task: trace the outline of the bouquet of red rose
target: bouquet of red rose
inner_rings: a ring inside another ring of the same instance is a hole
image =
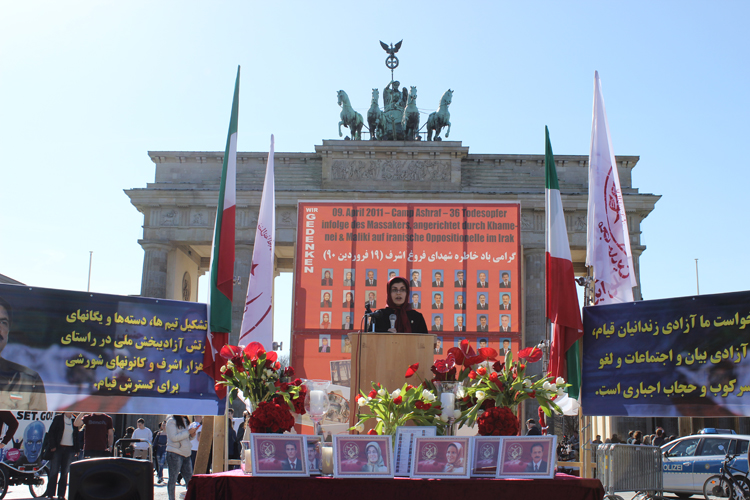
[[[230,403],[240,393],[244,401],[253,405],[253,415],[261,403],[273,401],[277,405],[285,404],[287,408],[287,414],[291,411],[301,415],[305,413],[304,406],[304,401],[307,389],[299,378],[292,380],[294,373],[293,367],[281,368],[275,351],[267,352],[259,342],[253,342],[243,349],[238,346],[226,345],[221,349],[220,355],[228,361],[221,368],[222,380],[216,382],[217,393],[224,388],[229,389]]]
[[[289,409],[283,402],[280,404],[275,401],[262,401],[252,413],[249,419],[250,428],[252,433],[282,433],[291,430],[295,423],[294,417],[290,413]]]
[[[519,429],[519,423],[518,419],[510,408],[504,407],[492,407],[484,412],[477,420],[478,428],[478,434],[484,436],[513,436],[518,435]]]

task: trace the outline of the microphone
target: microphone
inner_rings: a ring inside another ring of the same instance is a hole
[[[392,329],[395,329],[396,320],[397,318],[395,314],[391,314],[389,317],[390,323]]]
[[[371,309],[371,305],[370,301],[366,301],[365,304],[365,312],[367,315],[371,315],[373,313]]]

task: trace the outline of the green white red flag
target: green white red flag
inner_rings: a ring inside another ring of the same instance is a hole
[[[593,276],[595,280],[594,305],[629,302],[634,300],[632,288],[637,286],[634,271],[626,214],[609,129],[598,72],[595,72],[595,81],[591,145],[589,160],[589,191],[587,229],[587,249],[586,266],[593,267]]]
[[[208,306],[208,326],[207,339],[204,354],[203,370],[216,381],[221,379],[220,368],[222,364],[219,352],[228,341],[232,328],[232,304],[234,279],[235,245],[236,174],[236,162],[240,71],[238,67],[233,99],[231,115],[223,163],[211,258],[210,290]],[[220,386],[217,390],[217,395],[223,399],[226,395],[226,387]]]
[[[553,153],[547,127],[545,127],[545,161],[546,183],[545,195],[546,217],[546,315],[551,320],[552,334],[549,374],[555,377],[562,377],[572,386],[568,388],[568,396],[577,400],[580,389],[581,375],[577,341],[583,336],[583,330],[570,248]]]
[[[275,192],[274,169],[274,138],[272,134],[270,148],[254,243],[251,267],[239,341],[239,345],[248,345],[252,342],[260,342],[267,350],[271,348],[273,341],[273,292],[275,241]]]

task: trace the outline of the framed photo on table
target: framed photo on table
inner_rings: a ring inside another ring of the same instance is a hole
[[[333,455],[334,477],[369,478],[394,478],[393,445],[393,438],[389,435],[343,435],[333,435]]]
[[[471,470],[469,464],[471,453],[472,436],[442,436],[440,437],[416,437],[415,440],[411,471],[411,477],[416,478],[469,478]]]
[[[497,464],[502,440],[502,436],[476,436],[474,440],[471,464],[471,477],[495,477],[497,470]]]
[[[436,426],[398,426],[396,432],[395,438],[394,465],[394,476],[399,477],[409,477],[411,471],[412,459],[414,452],[414,443],[415,437],[436,436]]]
[[[534,436],[502,437],[496,477],[501,478],[554,478],[556,463],[556,446],[557,436]]]
[[[284,435],[276,434],[252,433],[251,438],[252,462],[252,475],[257,476],[309,476],[306,456],[306,445],[304,435],[298,435],[288,434]]]
[[[322,440],[320,436],[305,435],[306,453],[306,458],[308,473],[311,475],[321,475],[322,452],[321,445]]]

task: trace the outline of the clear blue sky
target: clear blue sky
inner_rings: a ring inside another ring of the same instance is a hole
[[[34,286],[86,290],[89,250],[95,251],[91,291],[119,294],[139,294],[143,254],[139,243],[143,220],[122,190],[143,187],[155,177],[147,150],[219,151],[224,148],[236,66],[242,65],[241,97],[238,148],[242,151],[267,151],[270,133],[275,134],[277,152],[309,152],[324,139],[337,139],[336,90],[345,89],[357,110],[367,111],[372,87],[383,88],[390,79],[378,41],[403,42],[396,79],[419,88],[419,108],[434,109],[446,88],[454,89],[451,139],[462,141],[473,153],[543,154],[545,124],[549,126],[555,154],[589,154],[594,70],[600,71],[615,154],[641,156],[632,181],[641,191],[664,196],[642,226],[642,242],[648,247],[641,259],[642,292],[645,299],[695,294],[695,259],[699,258],[701,294],[747,290],[750,276],[746,262],[749,240],[745,211],[750,172],[745,160],[750,110],[748,83],[750,2],[705,2],[667,1],[589,2],[369,2],[25,1],[0,4],[0,159],[2,166],[0,273]],[[289,310],[290,295],[278,294],[278,310]]]

